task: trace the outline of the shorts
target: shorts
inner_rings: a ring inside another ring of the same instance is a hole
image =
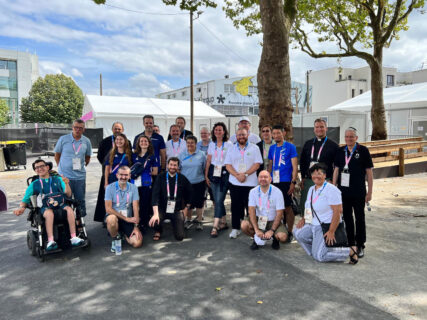
[[[68,206],[68,205],[64,203],[63,205],[59,206],[58,207],[58,208],[53,209],[54,215],[55,217],[58,214]],[[41,209],[40,207],[40,212],[43,217],[44,212],[48,209],[50,209],[46,207],[42,207]],[[61,211],[59,210],[60,208],[61,210]]]
[[[279,233],[288,233],[283,223],[281,221],[278,227],[274,233],[276,236]],[[266,231],[270,230],[271,229],[274,222],[275,221],[268,221],[266,227]],[[249,222],[251,222],[250,221],[249,217],[245,217],[245,220]],[[258,216],[257,219],[258,221]]]
[[[292,196],[287,194],[289,190],[291,182],[281,182],[279,183],[274,183],[273,185],[280,189],[282,193],[284,198],[285,208],[286,208],[292,205]]]
[[[119,219],[119,233],[123,233],[124,234],[129,238],[132,233],[134,229],[134,224],[132,223],[127,222],[121,219]]]
[[[199,208],[203,208],[204,206],[205,196],[206,186],[205,181],[203,181],[195,184],[191,184],[192,191],[190,203],[191,205],[190,209]]]

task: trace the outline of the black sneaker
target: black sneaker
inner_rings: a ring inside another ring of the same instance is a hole
[[[271,249],[278,250],[280,249],[280,245],[279,240],[274,237],[273,236],[273,241],[271,247],[273,248]]]
[[[358,256],[358,258],[363,258],[364,256],[364,250],[361,246],[360,248],[359,246],[357,254]]]
[[[259,247],[256,243],[254,240],[250,247],[251,250],[255,250],[259,249]]]
[[[287,243],[291,243],[293,240],[293,233],[292,232],[288,232],[288,234]]]

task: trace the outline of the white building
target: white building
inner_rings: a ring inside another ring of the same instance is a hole
[[[316,71],[312,71],[309,75],[309,82],[312,87],[312,96],[313,112],[321,112],[332,106],[362,94],[367,91],[370,91],[371,74],[369,66],[358,68],[345,68],[337,67]],[[418,83],[427,82],[427,69],[409,72],[398,72],[396,68],[383,67],[383,83],[385,88]]]
[[[17,124],[20,118],[19,111],[19,107],[22,98],[27,96],[33,84],[39,76],[38,61],[38,57],[29,53],[9,50],[0,49],[0,99],[5,100],[10,108],[11,123]]]
[[[229,116],[254,115],[258,115],[259,111],[259,106],[257,82],[257,77],[255,76],[240,77],[230,78],[227,76],[223,79],[206,81],[202,83],[198,83],[194,85],[194,100],[198,101],[202,101],[223,114]],[[291,101],[297,113],[303,112],[306,107],[306,84],[292,81],[292,94]],[[184,88],[162,93],[156,95],[157,98],[166,99],[190,100],[190,87],[184,87]],[[311,96],[311,87],[309,92]]]

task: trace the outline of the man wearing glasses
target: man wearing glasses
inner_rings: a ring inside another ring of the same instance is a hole
[[[78,119],[73,122],[72,133],[60,137],[55,147],[55,160],[58,167],[58,172],[62,175],[69,179],[69,184],[75,199],[79,201],[80,205],[81,215],[82,217],[86,216],[85,196],[86,186],[86,172],[85,167],[89,164],[92,151],[91,141],[86,137],[83,134],[85,130],[85,124],[83,120]]]
[[[268,168],[269,161],[268,156],[270,147],[273,143],[272,138],[272,127],[269,125],[264,125],[261,129],[261,133],[262,141],[258,142],[257,145],[259,148],[263,159],[263,163],[258,170],[257,174],[258,174],[263,170],[267,170]]]

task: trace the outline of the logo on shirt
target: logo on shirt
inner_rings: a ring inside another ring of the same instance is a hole
[[[359,153],[355,153],[355,158],[358,159],[359,159],[360,156]]]

